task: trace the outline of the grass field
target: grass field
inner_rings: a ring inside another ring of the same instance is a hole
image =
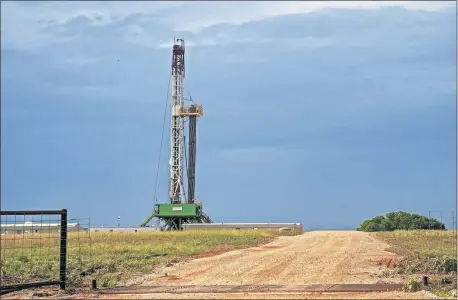
[[[373,233],[379,238],[391,245],[388,250],[397,254],[401,257],[397,264],[397,269],[398,273],[404,273],[408,274],[417,273],[456,273],[457,269],[457,240],[456,231],[452,230],[442,231],[414,230],[416,231],[398,231]]]
[[[426,256],[445,256],[456,257],[457,241],[457,234],[455,230],[438,231],[418,230],[413,231],[403,231],[383,232],[373,233],[378,237],[390,244],[391,246],[389,250],[400,255],[414,255],[414,254]]]
[[[114,286],[124,283],[133,276],[148,273],[159,265],[172,264],[203,253],[212,252],[221,252],[254,246],[272,241],[279,234],[274,232],[236,230],[232,231],[161,232],[135,233],[69,233],[68,240],[68,270],[70,286],[78,286],[93,277],[97,279],[99,286]],[[57,234],[45,235],[34,234],[28,236],[18,235],[14,238],[2,236],[2,249],[1,253],[2,275],[4,282],[15,283],[48,280],[57,280],[59,272],[58,244],[59,240]],[[96,269],[88,276],[81,276],[81,272],[92,268]],[[164,253],[168,255],[155,257],[154,255]]]
[[[397,264],[395,272],[399,274],[415,274],[428,275],[430,279],[430,283],[429,287],[433,293],[441,297],[450,297],[453,293],[450,291],[456,290],[457,284],[456,271],[457,273],[457,238],[456,231],[452,230],[442,231],[419,231],[404,231],[384,232],[372,233],[377,237],[391,245],[388,250],[401,256]]]

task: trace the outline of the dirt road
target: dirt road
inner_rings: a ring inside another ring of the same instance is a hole
[[[197,259],[187,263],[162,270],[157,274],[145,277],[141,285],[173,285],[194,284],[198,285],[223,284],[235,285],[242,284],[277,284],[290,285],[317,284],[362,283],[381,283],[381,278],[377,276],[387,269],[380,262],[387,264],[396,256],[386,250],[388,245],[364,232],[348,231],[313,231],[297,236],[281,237],[270,244],[260,247],[234,251],[215,256]]]
[[[148,286],[181,285],[284,285],[289,286],[300,285],[384,283],[401,283],[400,279],[388,279],[381,275],[392,265],[396,258],[395,254],[385,251],[390,246],[364,232],[346,231],[314,231],[291,237],[281,237],[270,244],[259,247],[228,252],[223,254],[201,258],[160,270],[155,274],[143,278],[141,282],[136,281],[148,291]],[[220,293],[216,294],[212,293],[151,293],[110,295],[97,295],[101,298],[146,299],[300,299],[434,299],[438,297],[428,292],[406,293],[397,291],[392,292],[330,293]]]
[[[392,299],[441,299],[439,297],[426,291],[420,291],[415,293],[393,292],[383,292],[361,293],[327,293],[323,294],[293,293],[270,294],[266,293],[259,294],[253,293],[241,293],[237,294],[231,293],[226,294],[196,293],[194,294],[190,293],[182,294],[178,293],[160,294],[140,294],[104,295],[90,295],[88,299],[197,299],[272,299],[270,300],[279,299]],[[82,299],[88,296],[83,294],[81,295],[76,295],[76,299]]]

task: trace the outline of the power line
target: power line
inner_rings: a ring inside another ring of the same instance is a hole
[[[171,71],[170,69],[169,74],[167,88],[167,96],[165,102],[165,107],[164,111],[162,128],[161,137],[160,147],[159,152],[159,156],[157,164],[156,175],[155,183],[154,196],[154,204],[158,203],[157,202],[157,198],[158,178],[160,165],[163,142],[164,137],[165,127],[167,112],[169,98],[170,90]]]

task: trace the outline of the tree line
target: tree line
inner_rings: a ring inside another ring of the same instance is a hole
[[[377,216],[371,219],[364,221],[357,230],[359,231],[372,232],[382,231],[405,230],[442,230],[446,229],[444,223],[440,222],[433,218],[422,216],[418,214],[399,211],[400,212],[394,212],[388,213],[384,216]]]

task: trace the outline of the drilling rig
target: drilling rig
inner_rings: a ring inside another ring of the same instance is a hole
[[[146,226],[154,217],[164,222],[166,230],[182,230],[182,224],[187,223],[210,223],[213,221],[202,211],[202,203],[195,200],[196,140],[197,118],[203,116],[203,109],[201,105],[195,104],[185,105],[184,92],[185,66],[185,44],[183,39],[175,39],[172,49],[172,63],[171,70],[172,84],[171,107],[171,129],[170,154],[169,203],[155,204],[154,210],[152,214],[142,222],[141,226]],[[189,122],[188,133],[188,151],[186,151],[185,126],[185,121]],[[184,168],[187,168],[187,195],[185,194],[184,177]],[[187,161],[187,165],[185,165],[185,157]],[[186,153],[189,154],[187,158]]]

